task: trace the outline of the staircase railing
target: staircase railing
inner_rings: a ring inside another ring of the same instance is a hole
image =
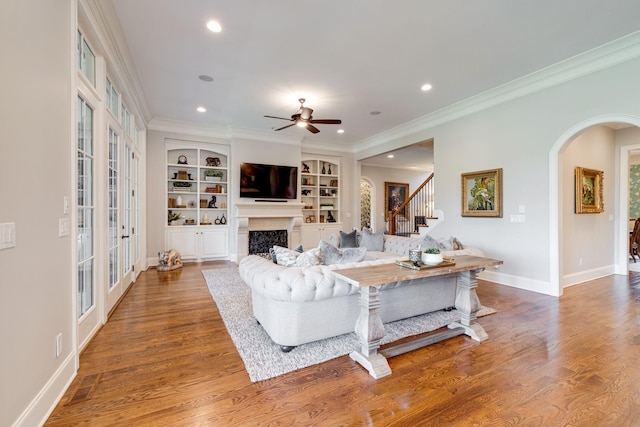
[[[395,210],[387,212],[388,234],[402,235],[407,236],[419,233],[419,227],[428,226],[427,221],[433,218],[433,213],[434,175],[432,172],[421,185],[408,197],[406,201]]]

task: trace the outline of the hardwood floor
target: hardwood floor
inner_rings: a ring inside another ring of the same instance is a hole
[[[640,426],[640,272],[628,276],[612,276],[568,288],[560,299],[481,281],[478,293],[483,304],[497,309],[499,313],[479,319],[490,338],[480,344],[463,335],[389,360],[393,375],[376,380],[347,356],[259,383],[251,383],[199,271],[228,263],[186,264],[181,270],[160,273],[152,269],[142,274],[108,321],[81,356],[79,373],[45,425],[50,426],[289,426],[293,425],[352,426]]]

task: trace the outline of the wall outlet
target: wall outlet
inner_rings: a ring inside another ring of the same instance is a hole
[[[56,340],[56,358],[59,358],[62,353],[62,333],[61,333],[57,335]]]

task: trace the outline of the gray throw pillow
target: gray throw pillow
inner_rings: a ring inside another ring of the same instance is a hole
[[[359,246],[364,247],[369,251],[376,251],[383,252],[384,242],[383,231],[373,233],[367,228],[363,228],[361,235],[361,240]]]
[[[356,233],[358,232],[354,229],[351,233],[346,233],[342,231],[338,232],[340,233],[340,247],[343,248],[357,248],[358,246]]]
[[[265,257],[265,258],[270,259],[275,263],[277,264],[277,258],[275,248],[277,246],[270,248],[269,251],[270,258]],[[297,252],[302,253],[304,252],[302,244],[297,245],[293,250]]]
[[[420,245],[420,250],[423,251],[427,249],[440,249],[440,247],[437,241],[432,237],[428,235],[424,237],[424,238]]]
[[[365,259],[367,250],[365,247],[339,249],[324,240],[321,240],[319,245],[320,253],[320,257],[324,265],[340,264],[363,261]]]

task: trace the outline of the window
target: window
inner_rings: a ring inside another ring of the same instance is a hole
[[[107,77],[106,82],[106,92],[105,96],[107,108],[111,111],[115,118],[119,118],[119,108],[120,104],[119,95],[115,89],[115,88]]]
[[[78,288],[78,318],[82,317],[94,304],[95,279],[94,274],[95,255],[94,242],[94,214],[95,208],[93,194],[94,173],[93,126],[93,110],[80,96],[78,100],[77,123],[78,127],[76,159],[77,163],[77,207],[78,211],[77,226],[77,247],[78,251],[77,260]]]
[[[91,84],[91,85],[95,87],[95,55],[82,35],[82,33],[78,30],[77,47],[77,66],[78,68]]]

